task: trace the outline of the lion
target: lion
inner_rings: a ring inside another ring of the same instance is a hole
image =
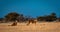
[[[37,20],[30,19],[30,21],[29,19],[27,25],[31,24],[29,23],[36,24]]]
[[[17,21],[14,22],[10,25],[7,26],[17,26]]]

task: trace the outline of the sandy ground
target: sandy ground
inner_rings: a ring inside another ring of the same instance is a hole
[[[11,23],[0,23],[0,32],[60,32],[60,22],[42,22],[40,23],[35,24],[37,25],[33,24],[28,25],[30,26],[25,25],[28,23],[18,23],[18,25],[16,26],[7,26],[13,24]]]

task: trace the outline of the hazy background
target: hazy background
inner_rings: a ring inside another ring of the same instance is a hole
[[[60,0],[0,0],[0,18],[3,17],[10,12],[14,12],[21,13],[28,16],[36,17],[37,16],[48,15],[53,12],[55,12],[57,15],[58,18],[60,16],[59,12],[60,14]]]

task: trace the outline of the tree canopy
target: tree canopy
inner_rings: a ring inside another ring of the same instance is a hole
[[[19,15],[19,14],[15,12],[10,12],[12,13],[8,13],[5,17],[7,21],[13,20],[17,20],[16,19]]]

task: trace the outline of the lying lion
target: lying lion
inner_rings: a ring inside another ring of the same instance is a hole
[[[15,22],[10,26],[17,26],[17,22]]]
[[[17,21],[15,22],[10,25],[7,26],[17,26]]]

